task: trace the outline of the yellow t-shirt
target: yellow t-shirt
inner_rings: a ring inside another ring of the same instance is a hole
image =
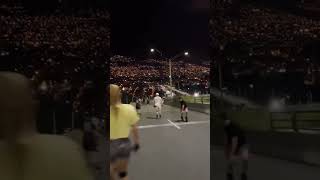
[[[117,106],[118,112],[116,112],[111,106],[110,109],[110,139],[112,140],[122,138],[128,138],[130,134],[131,127],[138,122],[139,118],[139,117],[135,109],[132,105],[126,104],[121,104]]]

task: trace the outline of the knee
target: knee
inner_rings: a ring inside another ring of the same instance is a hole
[[[127,177],[128,173],[125,171],[121,172],[118,173],[120,174],[118,174],[121,179]]]
[[[243,151],[241,155],[243,160],[248,160],[249,158],[249,154],[248,150],[245,150],[244,153]]]

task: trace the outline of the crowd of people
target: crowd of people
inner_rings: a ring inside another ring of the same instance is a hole
[[[230,93],[247,97],[257,102],[264,103],[270,101],[270,98],[286,98],[288,103],[294,104],[311,102],[320,100],[315,92],[319,89],[318,81],[319,77],[319,65],[317,61],[316,44],[319,38],[320,21],[315,18],[307,17],[281,9],[270,6],[262,6],[257,3],[239,3],[239,7],[236,16],[226,10],[220,9],[219,15],[215,14],[214,18],[210,19],[210,29],[212,52],[215,60],[213,64],[216,68],[222,64],[224,85]],[[295,91],[291,91],[294,86]]]
[[[139,91],[135,88],[139,87],[140,91],[150,93],[157,91],[159,85],[169,85],[169,63],[165,61],[153,60],[155,59],[137,60],[133,58],[119,56],[115,56],[111,58],[110,70],[111,74],[111,81],[125,87],[133,92]],[[173,85],[178,89],[188,92],[193,93],[196,91],[203,93],[208,93],[209,67],[202,65],[192,63],[188,63],[181,61],[173,61],[172,64],[172,73]],[[155,89],[157,90],[150,90]]]

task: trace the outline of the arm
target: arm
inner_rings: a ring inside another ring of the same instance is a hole
[[[139,117],[136,110],[135,110],[133,106],[132,108],[132,112],[130,113],[132,118],[130,120],[131,131],[130,133],[132,134],[132,138],[134,145],[134,151],[137,151],[139,148],[139,136],[138,129],[137,124],[138,126]]]
[[[133,141],[134,143],[133,150],[136,152],[140,149],[139,136],[137,125],[133,125],[132,128]]]
[[[231,147],[231,151],[230,152],[232,157],[234,154],[235,154],[238,143],[238,137],[234,136],[236,137],[232,137]]]
[[[137,125],[136,124],[132,126],[132,130],[130,131],[132,131],[133,139],[134,144],[139,144],[139,135]]]
[[[225,156],[227,158],[229,158],[229,151],[230,153],[229,148],[230,148],[228,144],[228,140],[226,135],[224,138],[224,146],[225,150],[224,148]]]

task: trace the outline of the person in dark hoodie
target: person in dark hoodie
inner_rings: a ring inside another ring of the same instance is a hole
[[[182,97],[179,98],[180,104],[181,120],[183,122],[188,122],[188,108],[187,104],[182,98]]]
[[[225,151],[227,162],[228,160],[227,167],[227,180],[233,180],[234,178],[234,165],[236,160],[240,160],[242,161],[242,165],[241,180],[246,180],[248,179],[247,174],[248,170],[248,166],[249,150],[244,130],[236,124],[227,118],[226,112],[222,114],[222,119],[224,120],[225,126],[224,128],[225,132]]]

